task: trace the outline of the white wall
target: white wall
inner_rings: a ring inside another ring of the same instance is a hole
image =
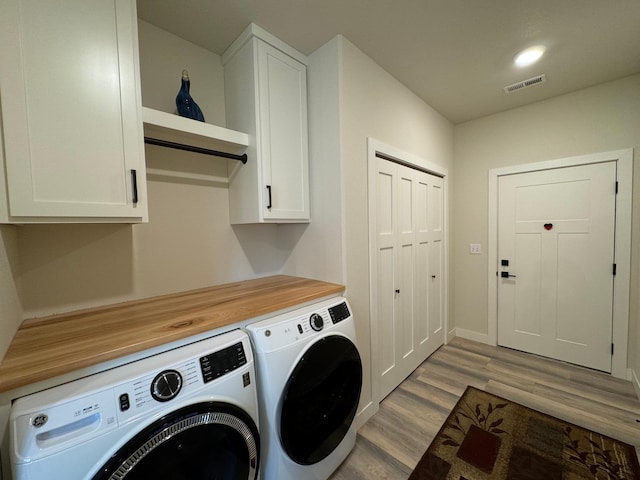
[[[343,214],[342,210],[344,190],[341,167],[340,142],[340,82],[339,43],[336,37],[309,56],[307,69],[308,91],[309,159],[311,224],[295,227],[301,232],[301,236],[285,265],[285,273],[343,284],[345,280],[343,264],[344,254]]]
[[[228,190],[225,184],[182,180],[177,177],[148,175],[149,223],[137,225],[30,225],[18,228],[16,236],[19,251],[24,310],[27,318],[263,276],[281,272],[300,234],[295,228],[261,225],[229,226]],[[179,88],[182,68],[189,68],[192,83],[192,94],[201,107],[208,123],[225,126],[223,73],[220,57],[144,22],[140,22],[140,45],[143,104],[169,112],[175,112],[175,96]],[[146,146],[147,167],[225,177],[227,173],[227,160],[152,146]],[[2,319],[2,326],[11,329],[13,324]]]
[[[635,148],[633,218],[630,339],[629,337],[630,366],[640,373],[640,335],[638,323],[638,303],[640,284],[640,235],[640,163],[640,74],[626,78],[455,126],[454,160],[455,192],[453,198],[455,240],[453,245],[452,256],[455,279],[455,298],[453,314],[456,327],[480,334],[487,334],[487,235],[488,169],[631,147]],[[481,243],[485,249],[482,256],[469,255],[469,243]]]
[[[7,225],[0,225],[0,361],[4,356],[14,335],[23,319],[23,315],[20,295],[21,291],[20,270],[17,240],[18,227]],[[2,135],[0,134],[0,156],[4,155],[4,149]],[[2,131],[2,119],[0,114],[0,132]],[[0,201],[7,201],[7,199],[0,199]]]
[[[369,294],[369,271],[367,165],[367,138],[371,137],[451,170],[453,129],[451,124],[392,77],[346,39],[339,35],[310,55],[308,72],[309,94],[311,204],[311,223],[302,233],[286,264],[285,272],[293,274],[346,284],[346,293],[355,314],[358,345],[363,358],[364,374],[361,408],[366,408],[372,400]]]
[[[372,400],[371,387],[371,356],[375,348],[368,343],[370,338],[370,310],[368,197],[367,184],[367,137],[372,137],[384,143],[446,168],[451,172],[453,153],[453,127],[451,123],[412,93],[345,38],[339,37],[341,69],[341,149],[344,192],[345,256],[347,294],[355,313],[358,339],[362,350],[365,367],[365,383],[363,387],[362,406]]]
[[[207,123],[225,127],[225,111],[223,70],[219,56],[211,52],[144,21],[138,20],[141,74],[142,78],[142,102],[144,106],[169,113],[176,113],[175,99],[181,85],[181,72],[185,69],[189,71],[191,96],[200,107]]]
[[[150,223],[145,225],[40,225],[0,228],[0,357],[22,317],[21,296],[26,318],[283,272],[347,284],[347,294],[356,315],[357,333],[365,365],[365,381],[362,406],[371,401],[371,370],[367,174],[367,136],[449,169],[450,179],[451,230],[450,241],[451,262],[449,297],[450,324],[483,335],[487,330],[486,255],[469,256],[467,244],[487,242],[487,172],[491,168],[615,149],[640,146],[640,75],[453,127],[446,119],[432,109],[340,35],[309,57],[309,100],[312,218],[310,225],[229,225],[227,188],[223,184],[184,181],[171,177],[149,176]],[[146,105],[172,112],[183,62],[189,68],[194,86],[192,92],[210,122],[224,125],[224,107],[220,58],[163,31],[140,22],[143,93]],[[223,160],[147,146],[147,166],[223,176],[227,169]],[[631,366],[640,373],[640,330],[638,323],[640,292],[640,195],[635,195],[634,201],[632,307],[630,342]],[[164,51],[173,51],[170,69],[156,57]],[[636,165],[633,184],[640,185],[640,166]],[[190,61],[207,66],[202,69],[191,66]],[[203,83],[211,88],[199,90]]]
[[[312,221],[310,225],[229,225],[227,191],[225,185],[185,181],[170,177],[148,176],[150,223],[145,225],[58,225],[21,227],[18,240],[23,266],[24,305],[27,317],[42,315],[283,272],[345,284],[357,319],[357,333],[366,369],[362,405],[371,401],[371,355],[369,319],[369,268],[367,200],[367,137],[371,137],[451,170],[453,126],[345,39],[339,36],[311,55],[309,67],[310,164]],[[182,68],[175,62],[165,70],[156,55],[177,49],[176,57],[209,63],[211,84],[215,85],[221,70],[220,58],[141,21],[140,25],[143,93],[144,104],[170,112],[177,88],[176,72]],[[147,165],[152,168],[173,169],[224,176],[226,164],[217,159],[147,146]],[[202,92],[196,98],[208,119],[213,117],[205,105],[223,104],[219,87],[210,89],[211,101]],[[200,75],[191,74],[194,84]]]
[[[16,331],[22,320],[22,311],[19,287],[20,283],[19,278],[18,250],[17,239],[17,227],[6,225],[0,226],[0,359],[3,357]]]

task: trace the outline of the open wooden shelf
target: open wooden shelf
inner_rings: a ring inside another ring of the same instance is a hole
[[[143,107],[144,136],[150,138],[211,150],[219,151],[237,155],[243,154],[248,146],[249,138],[247,134],[222,127],[186,118],[149,108]]]

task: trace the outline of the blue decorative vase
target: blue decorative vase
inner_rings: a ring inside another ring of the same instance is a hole
[[[184,117],[204,122],[204,117],[200,108],[192,98],[189,92],[190,90],[190,81],[187,70],[182,71],[181,87],[176,97],[176,103],[178,114]]]

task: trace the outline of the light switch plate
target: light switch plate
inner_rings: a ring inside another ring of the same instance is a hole
[[[469,252],[470,254],[479,255],[482,253],[481,244],[472,243],[471,245],[470,243],[470,250]]]

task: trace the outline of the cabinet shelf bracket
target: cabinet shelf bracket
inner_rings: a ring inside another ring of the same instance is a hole
[[[188,145],[148,137],[144,137],[144,143],[169,148],[192,152],[225,158],[239,161],[246,164],[248,158],[246,154],[239,155],[230,153]]]

